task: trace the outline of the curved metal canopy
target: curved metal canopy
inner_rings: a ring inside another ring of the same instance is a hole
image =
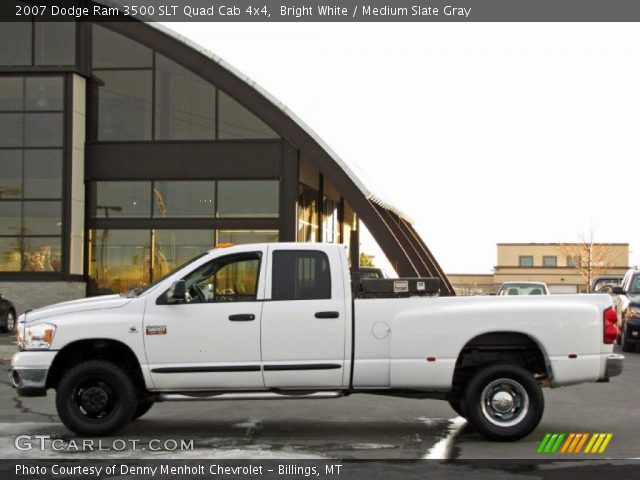
[[[176,33],[162,24],[154,23],[132,22],[115,23],[110,22],[104,25],[127,35],[168,57],[216,85],[264,121],[314,164],[337,189],[366,225],[399,275],[408,277],[419,276],[439,277],[441,281],[441,295],[455,295],[452,285],[424,242],[415,230],[410,220],[397,208],[374,195],[346,163],[307,125],[287,107],[254,81],[207,49]],[[99,1],[104,4],[114,4],[108,1]]]

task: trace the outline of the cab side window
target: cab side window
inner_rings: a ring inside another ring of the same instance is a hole
[[[272,285],[272,300],[298,300],[331,299],[331,280],[329,260],[325,252],[298,250],[275,250],[273,254]]]
[[[188,293],[187,303],[243,302],[256,300],[260,263],[260,255],[256,253],[245,254],[222,257],[206,264],[185,277],[186,288]]]

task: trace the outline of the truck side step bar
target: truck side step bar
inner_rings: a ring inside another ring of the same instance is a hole
[[[344,395],[344,391],[316,391],[312,392],[294,391],[285,391],[275,392],[272,391],[268,392],[240,392],[228,393],[206,392],[165,393],[158,394],[157,401],[218,401],[241,400],[258,400],[281,399],[319,399],[338,398]]]

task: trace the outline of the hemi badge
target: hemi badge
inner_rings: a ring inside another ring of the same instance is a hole
[[[167,329],[165,325],[160,325],[162,326],[147,326],[146,329],[146,334],[149,335],[166,335],[167,331]]]

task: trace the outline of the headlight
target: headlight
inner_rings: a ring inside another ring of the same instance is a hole
[[[19,331],[19,344],[23,350],[38,350],[49,349],[55,333],[56,327],[55,325],[47,323],[43,323],[30,326],[22,324],[22,325]]]
[[[636,317],[640,317],[640,306],[629,306],[627,310],[627,317],[632,317],[632,316]]]

